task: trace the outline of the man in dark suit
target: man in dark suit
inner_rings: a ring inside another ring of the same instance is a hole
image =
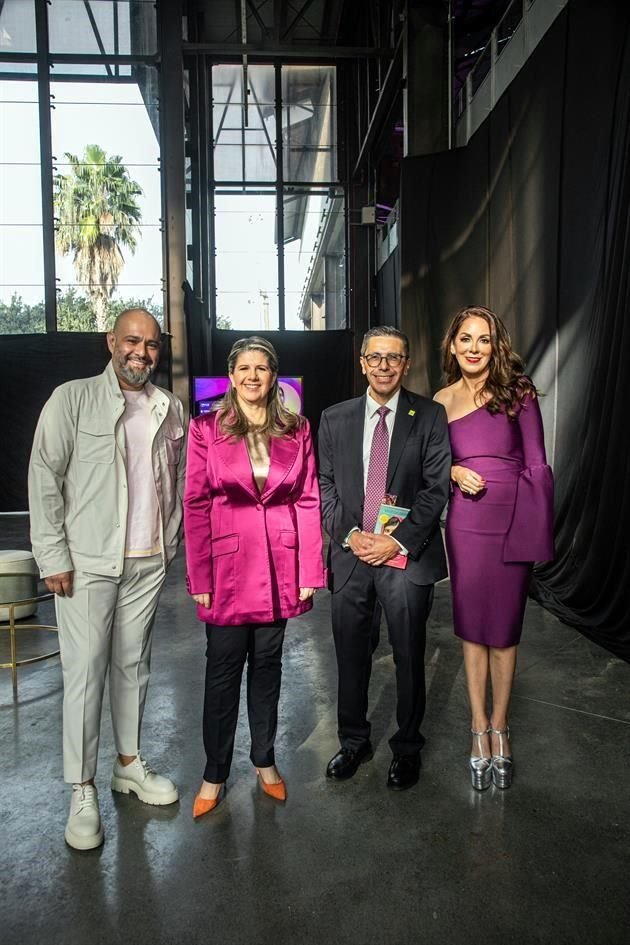
[[[367,713],[375,614],[381,606],[386,616],[396,669],[397,695],[397,731],[389,741],[393,754],[387,785],[399,791],[417,783],[424,739],[420,732],[425,706],[424,656],[427,618],[431,607],[434,583],[448,574],[438,520],[448,497],[451,461],[445,410],[438,404],[401,387],[410,365],[408,338],[395,328],[384,326],[368,330],[361,348],[361,367],[369,386],[366,395],[329,407],[322,415],[319,433],[320,483],[324,526],[331,538],[329,558],[332,596],[332,620],[338,667],[338,732],[341,748],[328,764],[326,775],[339,781],[353,776],[361,763],[373,757]],[[374,534],[378,508],[385,495],[395,497],[394,504],[411,510],[392,535]],[[386,567],[386,562],[401,554],[408,556],[406,568]]]

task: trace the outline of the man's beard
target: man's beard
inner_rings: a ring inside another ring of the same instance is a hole
[[[135,369],[126,361],[119,359],[118,364],[121,376],[130,384],[136,386],[144,386],[150,378],[155,369],[155,365],[151,364],[146,364],[144,368],[140,369]]]

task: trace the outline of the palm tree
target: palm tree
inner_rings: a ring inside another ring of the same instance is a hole
[[[63,255],[72,254],[74,268],[78,283],[84,284],[95,311],[97,330],[107,331],[110,299],[116,288],[124,263],[122,248],[135,252],[140,230],[141,211],[136,198],[142,194],[142,188],[130,178],[120,156],[109,156],[97,145],[87,145],[81,159],[69,153],[65,155],[70,165],[70,171],[67,175],[57,174],[54,180],[54,207],[57,220],[56,245]]]

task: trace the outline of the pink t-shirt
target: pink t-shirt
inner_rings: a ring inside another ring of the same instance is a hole
[[[159,508],[153,473],[151,450],[151,413],[149,397],[144,389],[137,391],[122,390],[127,404],[121,420],[125,435],[128,496],[128,506],[125,557],[142,557],[156,555],[161,552]]]

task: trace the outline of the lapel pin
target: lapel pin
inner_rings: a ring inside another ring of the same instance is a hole
[[[415,417],[415,410],[411,409],[408,411],[408,415],[413,417],[414,415]]]

